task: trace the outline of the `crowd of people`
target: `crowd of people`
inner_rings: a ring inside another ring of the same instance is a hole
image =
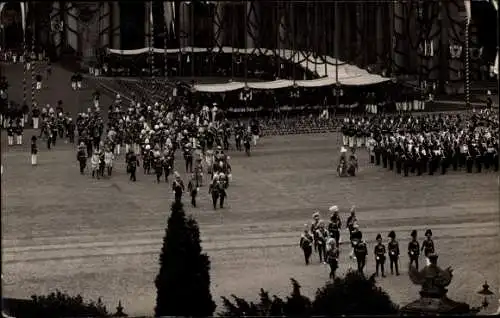
[[[376,116],[368,118],[346,118],[342,127],[343,139],[343,144],[351,148],[367,147],[371,163],[394,171],[405,176],[412,174],[421,175],[425,173],[432,175],[436,173],[446,174],[450,168],[454,171],[464,170],[469,173],[487,171],[498,171],[499,161],[498,155],[500,151],[498,139],[499,133],[499,117],[498,109],[489,108],[474,112],[455,114],[428,114],[417,116],[409,114]]]
[[[311,224],[305,224],[304,232],[301,235],[299,245],[303,252],[306,266],[310,264],[312,254],[317,253],[320,264],[328,264],[330,268],[330,278],[335,278],[336,272],[339,266],[339,262],[341,238],[341,232],[343,228],[343,223],[339,213],[338,205],[329,207],[330,219],[328,223],[321,219],[320,211],[316,211],[312,216],[313,219]],[[388,234],[389,241],[385,244],[381,233],[377,234],[375,238],[376,243],[373,247],[373,254],[375,262],[375,275],[385,277],[386,275],[386,260],[389,259],[390,274],[399,276],[400,261],[399,263],[401,252],[395,231],[390,230]],[[350,243],[352,249],[349,258],[355,260],[357,264],[357,270],[364,273],[369,253],[368,248],[368,244],[361,231],[356,213],[356,209],[353,205],[350,210],[350,214],[346,220],[345,228],[348,232],[348,240],[343,241]],[[418,240],[418,234],[416,230],[412,230],[410,234],[411,238],[407,248],[407,252],[410,266],[414,266],[418,271],[421,252],[425,256],[427,265],[435,253],[435,245],[432,239],[432,231],[428,228],[425,233],[426,239],[420,244]]]

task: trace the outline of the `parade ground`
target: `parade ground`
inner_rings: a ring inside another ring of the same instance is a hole
[[[314,209],[319,208],[326,220],[328,207],[333,204],[339,205],[344,223],[351,205],[357,205],[360,226],[369,244],[368,273],[374,272],[373,245],[376,234],[380,232],[385,238],[390,230],[395,230],[400,241],[402,275],[380,279],[379,283],[396,302],[403,304],[417,298],[419,287],[412,285],[407,275],[406,247],[410,231],[417,228],[422,239],[425,229],[432,228],[441,266],[453,266],[455,277],[449,289],[452,298],[477,304],[481,301],[475,292],[486,279],[495,290],[499,285],[499,224],[497,175],[493,173],[467,174],[462,172],[441,176],[401,177],[377,167],[369,166],[363,154],[359,175],[355,178],[338,178],[334,168],[338,152],[337,135],[319,135],[266,137],[250,157],[231,153],[234,180],[230,186],[227,208],[215,211],[211,208],[207,187],[202,187],[197,210],[186,205],[186,212],[199,220],[204,250],[211,258],[213,295],[220,304],[220,296],[238,295],[255,299],[261,287],[282,295],[290,291],[289,278],[294,277],[301,283],[305,294],[311,296],[328,278],[328,266],[320,265],[315,254],[313,265],[306,267],[298,243],[305,222],[309,222]],[[30,167],[28,149],[8,151],[3,155],[2,205],[3,295],[7,297],[25,297],[58,289],[96,299],[100,296],[113,309],[120,299],[130,315],[151,314],[154,308],[155,294],[154,280],[158,270],[158,258],[172,197],[171,184],[156,184],[153,177],[140,174],[136,183],[128,182],[123,157],[116,161],[115,175],[108,179],[95,180],[79,175],[73,147],[64,144],[49,152],[41,145],[38,167]],[[343,244],[340,262],[340,274],[356,264],[348,258],[348,244]],[[185,176],[180,157],[176,167]],[[348,235],[344,229],[341,240],[346,241]]]
[[[188,198],[184,198],[186,213],[194,216],[199,222],[204,251],[210,255],[213,296],[219,305],[221,296],[236,295],[255,300],[261,287],[281,296],[290,293],[290,278],[296,278],[302,286],[304,294],[311,297],[328,280],[328,267],[319,263],[317,255],[313,255],[313,264],[305,267],[299,241],[305,222],[310,223],[313,211],[319,208],[323,219],[328,220],[328,208],[334,204],[339,206],[344,224],[352,205],[356,206],[360,227],[369,245],[367,273],[374,273],[373,245],[378,232],[386,239],[389,230],[394,230],[400,242],[401,254],[401,275],[378,279],[378,284],[387,291],[395,302],[403,305],[418,298],[419,287],[412,284],[407,274],[407,246],[410,230],[417,229],[421,241],[426,228],[432,229],[440,266],[454,268],[454,278],[449,288],[449,297],[457,301],[465,301],[476,307],[483,300],[476,294],[485,280],[498,295],[500,269],[498,175],[492,172],[475,173],[455,172],[445,175],[403,177],[368,163],[366,151],[360,151],[360,169],[356,178],[339,178],[335,171],[341,139],[337,134],[264,137],[249,158],[239,153],[230,152],[233,175],[226,208],[214,211],[211,206],[207,186],[202,187],[196,210],[188,206]],[[28,130],[25,135],[25,145],[7,149],[5,139],[2,135],[2,248],[3,296],[21,298],[47,293],[57,289],[96,300],[99,296],[112,312],[120,299],[128,315],[152,315],[156,294],[154,280],[159,268],[158,258],[173,196],[170,183],[155,184],[153,176],[144,176],[140,168],[137,183],[129,182],[125,170],[124,156],[117,158],[112,178],[97,180],[79,174],[74,146],[59,142],[50,152],[43,142],[39,142],[39,166],[30,166],[29,139],[35,132]],[[74,114],[87,97],[75,97],[74,93],[53,89],[53,93],[58,92]],[[356,265],[348,258],[349,244],[343,243],[339,274]],[[181,157],[176,161],[176,167],[186,181]],[[57,100],[48,90],[41,98]],[[341,232],[341,241],[348,241],[346,229]],[[64,75],[59,80],[68,82],[69,74]]]

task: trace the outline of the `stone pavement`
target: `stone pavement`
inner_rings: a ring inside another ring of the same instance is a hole
[[[408,236],[412,229],[418,229],[421,237],[426,228],[433,229],[441,266],[453,265],[455,277],[450,288],[450,297],[477,305],[481,299],[473,294],[486,279],[494,289],[499,287],[499,246],[498,176],[493,173],[474,174],[454,173],[444,176],[401,177],[368,164],[366,154],[361,154],[359,175],[355,178],[337,178],[334,167],[338,152],[338,136],[334,134],[317,135],[266,137],[250,157],[231,152],[234,181],[230,186],[227,209],[212,211],[206,186],[201,191],[198,209],[185,209],[199,220],[204,249],[212,260],[212,287],[215,300],[220,304],[220,297],[234,294],[255,299],[261,287],[281,295],[290,292],[289,278],[294,277],[302,284],[306,295],[312,296],[328,277],[327,267],[317,263],[305,268],[298,245],[299,236],[305,222],[309,222],[313,209],[320,208],[324,219],[330,205],[339,204],[344,222],[351,204],[358,206],[358,217],[369,246],[368,272],[374,272],[372,247],[375,236],[379,232],[385,237],[390,230],[395,230],[400,240],[402,276],[383,279],[378,282],[396,302],[403,304],[418,298],[418,287],[412,285],[406,274],[407,261],[405,254]],[[79,175],[73,147],[64,144],[49,152],[42,145],[37,168],[29,166],[29,152],[8,150],[4,155],[4,164],[2,212],[4,295],[11,297],[27,297],[34,293],[49,292],[57,288],[96,299],[100,296],[113,309],[121,298],[128,315],[152,314],[155,298],[154,279],[158,269],[158,258],[172,196],[169,183],[155,184],[153,176],[139,175],[137,184],[127,180],[123,158],[118,159],[115,176],[108,180],[96,180]],[[355,265],[348,257],[348,243],[342,246],[340,273]],[[342,236],[345,241],[348,235],[343,231]],[[179,163],[176,168],[184,175]]]

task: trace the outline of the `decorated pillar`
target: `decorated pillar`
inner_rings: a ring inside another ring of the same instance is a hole
[[[460,94],[464,92],[465,71],[465,40],[464,35],[465,23],[465,19],[462,12],[465,11],[463,1],[455,0],[451,0],[444,3],[447,9],[446,9],[449,21],[448,27],[449,51],[450,57],[448,60],[448,84],[446,88],[449,94]]]
[[[223,26],[224,18],[224,6],[225,6],[224,2],[218,1],[214,3],[213,25],[213,31],[214,47],[223,47],[224,45],[224,24]]]
[[[61,20],[63,10],[61,10],[61,3],[58,1],[53,1],[52,4],[52,9],[50,15],[51,37],[54,47],[56,55],[60,55],[61,51],[63,35],[63,31],[64,23],[62,18]]]
[[[64,24],[66,25],[65,30],[65,36],[67,43],[67,45],[77,52],[79,51],[79,45],[78,22],[78,10],[73,4],[69,2],[65,2],[65,13],[64,17],[65,19]]]
[[[364,4],[362,3],[356,3],[356,60],[358,65],[364,65],[365,61],[364,60],[364,56],[363,52],[365,51],[364,46],[363,40],[365,20],[363,9],[364,9]]]
[[[101,47],[109,47],[111,42],[110,40],[111,34],[111,7],[110,2],[106,1],[100,4],[99,11],[99,42]]]
[[[116,49],[121,49],[121,40],[120,17],[120,3],[117,1],[112,1],[114,2],[110,2],[111,16],[110,14],[111,26],[111,48]]]
[[[190,41],[189,39],[191,35],[190,24],[190,6],[191,5],[186,2],[182,2],[180,3],[179,12],[179,34],[180,40],[179,38],[180,46],[181,48],[189,46]]]
[[[386,65],[383,65],[385,61],[385,49],[386,37],[384,33],[384,28],[387,23],[385,19],[384,11],[387,4],[385,2],[374,7],[375,13],[376,43],[376,63],[382,68]]]
[[[256,1],[246,1],[246,17],[247,15],[246,38],[247,48],[257,48],[256,41],[259,37],[259,32],[258,23],[259,19],[258,15],[259,9],[259,3]]]
[[[404,8],[405,4],[400,0],[393,1],[393,37],[392,41],[393,49],[393,64],[394,72],[399,74],[407,72],[407,68],[408,64],[406,52],[407,48],[407,35],[405,29],[405,23],[406,17]]]
[[[420,60],[423,76],[426,81],[436,83],[439,79],[439,56],[441,36],[441,19],[442,17],[440,13],[441,7],[441,3],[433,2],[425,3],[424,22],[424,26],[421,28],[422,32],[422,40],[419,48]]]

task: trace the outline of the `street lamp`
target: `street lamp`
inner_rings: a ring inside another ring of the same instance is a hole
[[[482,288],[479,292],[478,290],[478,294],[484,296],[482,303],[482,308],[486,308],[488,307],[490,303],[489,304],[488,298],[495,294],[488,288],[490,287],[486,281],[485,282],[482,286]]]

